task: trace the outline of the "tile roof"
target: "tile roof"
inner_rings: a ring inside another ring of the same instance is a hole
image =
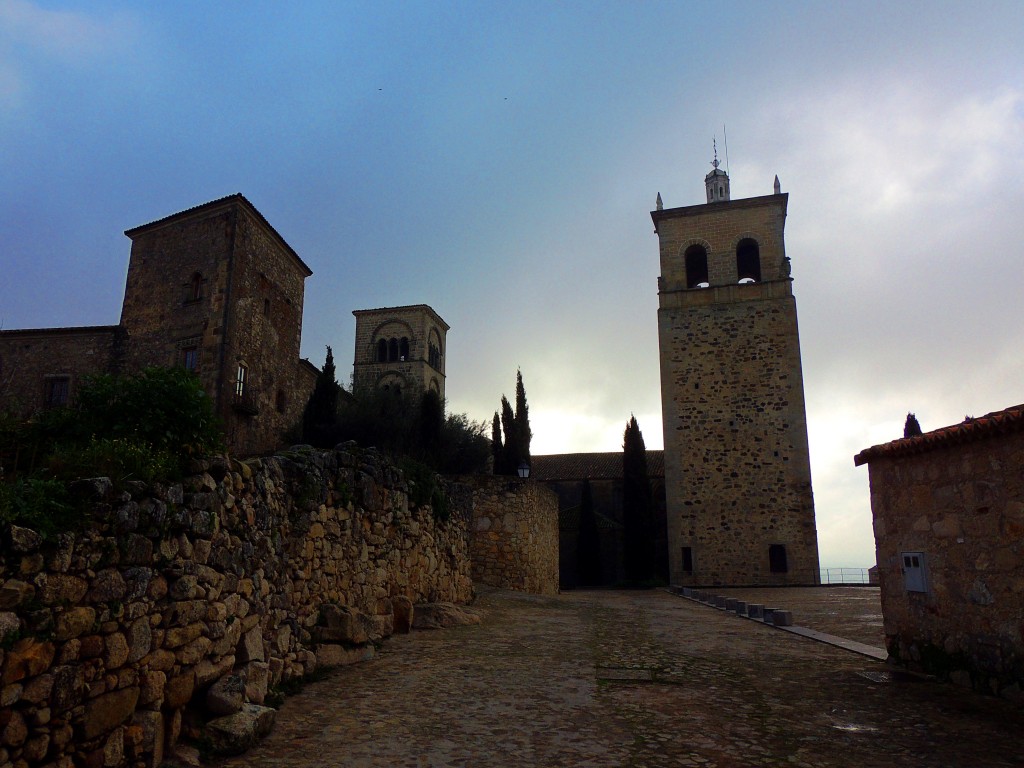
[[[260,222],[294,259],[307,276],[312,275],[312,271],[280,234],[251,202],[240,193],[236,193],[195,206],[148,223],[125,230],[124,234],[132,239],[139,234],[153,228],[166,225],[174,221],[234,204],[242,205],[253,214],[256,219]]]
[[[605,452],[603,453],[579,453],[571,454],[535,455],[531,457],[531,479],[542,481],[597,479],[617,479],[623,476],[622,452]],[[664,450],[647,450],[648,477],[664,477]]]
[[[896,440],[865,449],[854,457],[855,466],[860,466],[873,460],[926,452],[937,448],[966,443],[994,436],[1024,431],[1024,403],[976,418],[970,418],[960,423],[938,429],[916,436]]]

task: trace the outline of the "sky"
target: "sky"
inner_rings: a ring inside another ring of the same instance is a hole
[[[626,421],[635,413],[649,448],[662,448],[657,326],[658,244],[649,215],[660,192],[666,208],[701,204],[715,136],[723,156],[727,131],[732,199],[770,194],[776,173],[789,197],[786,237],[798,309],[821,566],[867,567],[875,563],[867,469],[852,464],[861,449],[899,437],[910,410],[926,431],[1024,402],[1020,295],[1024,265],[1024,3],[910,2],[447,2],[161,3],[0,1],[0,328],[117,324],[130,246],[123,231],[231,193],[244,193],[315,272],[307,281],[302,353],[319,367],[330,344],[341,372],[351,371],[355,309],[427,303],[450,324],[446,360],[448,410],[487,422],[521,369],[529,401],[534,454],[620,450]]]

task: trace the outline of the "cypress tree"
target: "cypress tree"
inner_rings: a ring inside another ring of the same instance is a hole
[[[493,458],[493,463],[492,470],[494,474],[503,474],[504,460],[504,447],[499,414],[496,410],[492,419],[491,434],[491,450]]]
[[[650,581],[654,576],[655,561],[654,540],[653,507],[651,491],[646,459],[646,449],[642,434],[635,417],[631,416],[624,433],[623,454],[623,514],[624,536],[624,568],[626,581],[637,584]]]
[[[577,573],[578,583],[582,586],[594,586],[602,583],[602,570],[600,540],[596,516],[593,508],[591,484],[586,478],[582,489],[580,509],[580,518],[577,542]]]
[[[303,440],[317,447],[329,447],[336,433],[338,420],[338,401],[341,387],[336,380],[336,370],[331,346],[326,346],[327,353],[324,365],[317,377],[314,388],[304,410],[302,423],[303,429]]]
[[[501,403],[501,420],[504,433],[504,449],[502,455],[502,465],[500,469],[496,468],[496,473],[504,475],[515,475],[520,462],[519,450],[520,450],[514,413],[511,405],[506,397],[502,394]]]
[[[529,464],[531,459],[530,448],[532,433],[529,422],[529,411],[521,371],[517,368],[517,376],[514,417],[518,450],[518,460],[512,469],[517,471],[520,463],[525,462]]]
[[[918,421],[914,413],[908,413],[906,419],[904,429],[904,438],[920,435],[922,434],[922,430]]]

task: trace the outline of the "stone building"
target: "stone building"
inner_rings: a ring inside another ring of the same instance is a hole
[[[584,482],[589,481],[593,508],[597,522],[600,543],[602,584],[613,585],[624,581],[623,468],[623,452],[538,455],[531,458],[531,479],[547,486],[557,495],[559,510],[559,566],[561,587],[566,589],[578,586],[578,545],[581,500]],[[647,465],[652,497],[655,529],[655,549],[659,557],[654,571],[659,578],[668,579],[664,466],[664,451],[648,450]]]
[[[279,445],[285,432],[298,423],[316,377],[316,367],[299,358],[305,281],[312,271],[247,199],[237,193],[126,231],[132,243],[120,325],[88,328],[37,329],[0,332],[0,387],[5,383],[4,406],[21,415],[69,402],[81,377],[91,373],[136,371],[148,366],[181,366],[195,372],[213,399],[231,450],[242,455],[265,452]]]
[[[868,465],[875,539],[886,643],[891,660],[987,691],[1024,699],[1024,438],[1024,404],[954,425],[869,448],[855,456],[855,465]]]
[[[659,310],[658,314],[670,579],[683,585],[802,584],[819,582],[818,560],[796,308],[783,237],[788,198],[776,183],[775,194],[732,201],[727,176],[716,161],[705,180],[707,204],[664,209],[659,194],[657,209],[651,213],[660,246]]]
[[[448,325],[430,306],[417,305],[352,311],[356,321],[355,355],[353,373],[353,390],[377,387],[402,391],[435,391],[444,401],[445,393],[444,358]]]

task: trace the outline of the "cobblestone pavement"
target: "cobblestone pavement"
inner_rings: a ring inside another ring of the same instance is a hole
[[[1024,766],[1024,714],[1008,703],[941,684],[890,674],[882,663],[792,635],[658,591],[641,592],[574,592],[547,599],[499,591],[483,595],[476,605],[487,613],[482,625],[393,637],[373,661],[337,670],[284,703],[271,736],[248,754],[223,762],[222,766],[353,766],[471,766],[475,768],[506,766],[701,766],[705,768],[741,766]]]

